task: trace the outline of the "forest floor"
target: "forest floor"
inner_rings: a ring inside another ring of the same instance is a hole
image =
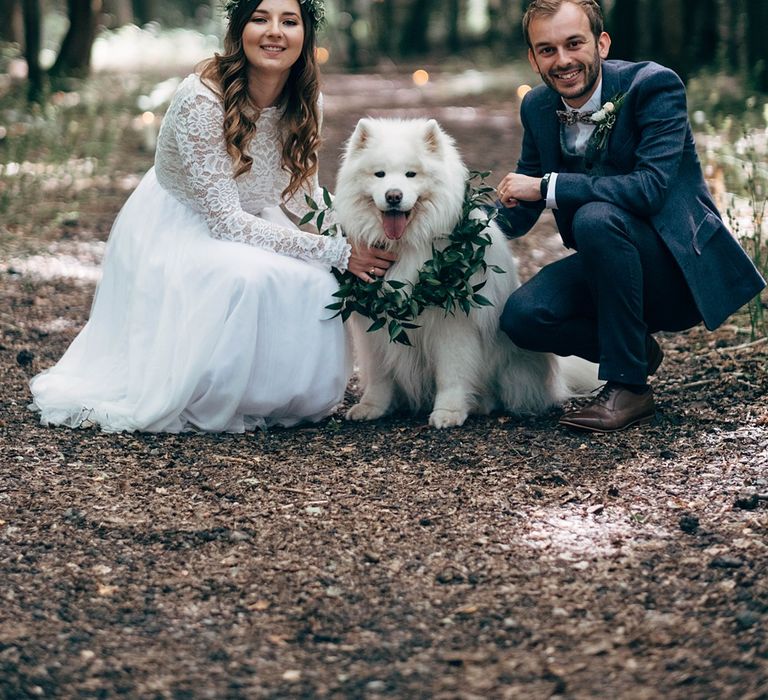
[[[56,276],[56,260],[93,270],[126,188],[117,177],[103,183],[76,221],[63,218],[48,240],[36,241],[51,274],[28,273],[21,258],[0,262],[0,697],[273,698],[301,697],[568,698],[768,698],[768,343],[750,343],[747,317],[739,314],[715,333],[700,329],[658,337],[667,357],[654,382],[659,410],[654,424],[611,435],[584,435],[557,427],[558,411],[524,420],[503,415],[470,418],[462,428],[435,432],[423,417],[397,416],[362,425],[345,423],[342,411],[319,425],[242,435],[153,435],[42,428],[28,408],[28,377],[55,362],[87,318],[93,290],[92,276]],[[399,76],[330,76],[326,82],[324,181],[331,186],[339,149],[359,116],[434,116],[455,137],[470,167],[504,172],[513,167],[520,140],[515,90],[477,87],[487,76],[467,74],[417,90]],[[564,251],[547,220],[515,245],[524,279]],[[346,404],[359,393],[353,380]]]

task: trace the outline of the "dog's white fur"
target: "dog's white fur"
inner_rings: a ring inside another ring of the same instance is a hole
[[[553,355],[519,350],[499,329],[499,315],[507,298],[519,285],[516,261],[501,231],[493,224],[486,230],[493,242],[486,249],[486,261],[507,271],[502,275],[488,270],[486,286],[480,291],[494,306],[474,308],[467,317],[460,309],[450,316],[438,307],[425,310],[416,322],[422,327],[407,332],[413,347],[390,342],[386,329],[366,333],[371,320],[353,314],[351,319],[363,390],[362,398],[346,415],[351,420],[374,420],[401,406],[416,411],[432,408],[428,422],[437,429],[462,425],[470,413],[484,414],[500,408],[511,413],[538,413],[578,392],[596,387],[595,365],[574,359],[564,364]],[[432,245],[439,249],[449,244],[447,237],[460,219],[468,173],[452,140],[434,120],[360,120],[346,147],[338,177],[334,205],[338,221],[350,241],[382,246],[397,253],[398,259],[384,277],[407,282],[417,281],[419,268],[432,256]],[[405,232],[398,241],[386,238],[381,213],[391,208],[392,193],[398,191],[403,196],[398,208],[409,213]]]

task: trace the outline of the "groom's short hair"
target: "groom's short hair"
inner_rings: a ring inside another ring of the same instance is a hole
[[[597,0],[532,0],[527,8],[522,20],[523,31],[526,42],[531,49],[532,47],[529,35],[529,27],[532,20],[541,17],[550,17],[557,13],[566,1],[576,5],[583,10],[589,19],[591,31],[597,40],[604,30],[604,20],[601,8]]]

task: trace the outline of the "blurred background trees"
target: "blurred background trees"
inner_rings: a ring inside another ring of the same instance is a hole
[[[334,64],[348,70],[369,69],[386,64],[470,59],[489,65],[525,55],[519,23],[528,0],[327,0],[329,21],[324,37]],[[740,77],[750,89],[768,92],[768,44],[761,35],[768,25],[768,0],[602,0],[613,43],[611,57],[633,60],[652,59],[671,66],[685,79],[701,71],[721,71]],[[28,61],[30,96],[40,97],[46,75],[55,81],[89,73],[91,48],[97,33],[133,23],[140,26],[155,21],[163,27],[201,27],[219,17],[218,0],[0,0],[0,42],[19,47]],[[40,66],[40,51],[48,49],[48,63]]]
[[[609,14],[609,29],[613,39],[612,56],[629,60],[652,59],[671,67],[685,80],[703,69],[732,73],[743,77],[752,88],[762,92],[768,91],[768,44],[762,35],[768,26],[768,2],[764,0],[613,0],[612,10]]]
[[[182,76],[219,48],[224,26],[220,0],[0,0],[0,249],[33,247],[40,236],[54,239],[81,220],[102,221],[105,231],[138,174],[150,165],[162,116]],[[517,106],[530,85],[539,82],[527,64],[520,22],[528,0],[327,0],[328,25],[321,33],[318,58],[342,108],[326,121],[326,131],[338,145],[349,132],[356,112],[402,115],[404,109],[420,109],[463,131],[464,145],[485,167],[497,168],[514,157],[514,137],[504,148],[488,149],[486,134],[497,134],[499,120],[516,135]],[[614,58],[657,61],[675,68],[687,83],[689,109],[708,183],[731,227],[768,278],[768,168],[768,44],[761,35],[768,25],[768,0],[602,0]],[[750,324],[768,333],[768,299],[750,306]],[[332,166],[324,172],[332,180]]]

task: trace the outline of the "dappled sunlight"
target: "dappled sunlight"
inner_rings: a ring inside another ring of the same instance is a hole
[[[56,189],[66,186],[74,186],[79,190],[93,185],[92,177],[96,169],[96,159],[90,158],[84,159],[71,159],[63,163],[25,162],[11,162],[0,165],[0,177],[12,179],[17,178],[32,177],[41,179],[41,185],[44,190]]]
[[[213,35],[205,35],[191,29],[179,29],[159,31],[156,25],[151,24],[143,28],[132,25],[127,25],[117,30],[103,33],[93,44],[92,64],[95,71],[131,72],[143,70],[162,70],[168,74],[190,69],[198,62],[211,56],[215,51],[220,50],[220,39]]]
[[[147,111],[155,111],[168,104],[172,98],[182,80],[182,77],[173,77],[155,84],[147,94],[142,94],[137,101],[137,105],[139,109]]]
[[[64,241],[51,244],[45,252],[27,257],[14,257],[0,263],[7,273],[44,281],[66,278],[89,284],[98,282],[101,277],[101,264],[106,244],[102,241]]]
[[[79,323],[70,318],[57,317],[51,320],[36,324],[36,328],[39,332],[51,334],[52,333],[62,333],[78,327]]]
[[[723,214],[727,224],[733,233],[740,239],[746,239],[754,237],[758,229],[757,230],[754,214],[754,209],[749,199],[740,195],[729,194]],[[760,239],[765,242],[768,242],[768,221],[764,218],[760,227]]]
[[[538,508],[530,513],[527,531],[521,540],[523,544],[565,561],[578,562],[575,567],[585,566],[587,559],[614,555],[627,543],[636,543],[649,538],[662,538],[665,532],[656,526],[641,523],[625,510],[605,509],[601,505],[586,507],[582,504],[568,504],[545,508]]]

